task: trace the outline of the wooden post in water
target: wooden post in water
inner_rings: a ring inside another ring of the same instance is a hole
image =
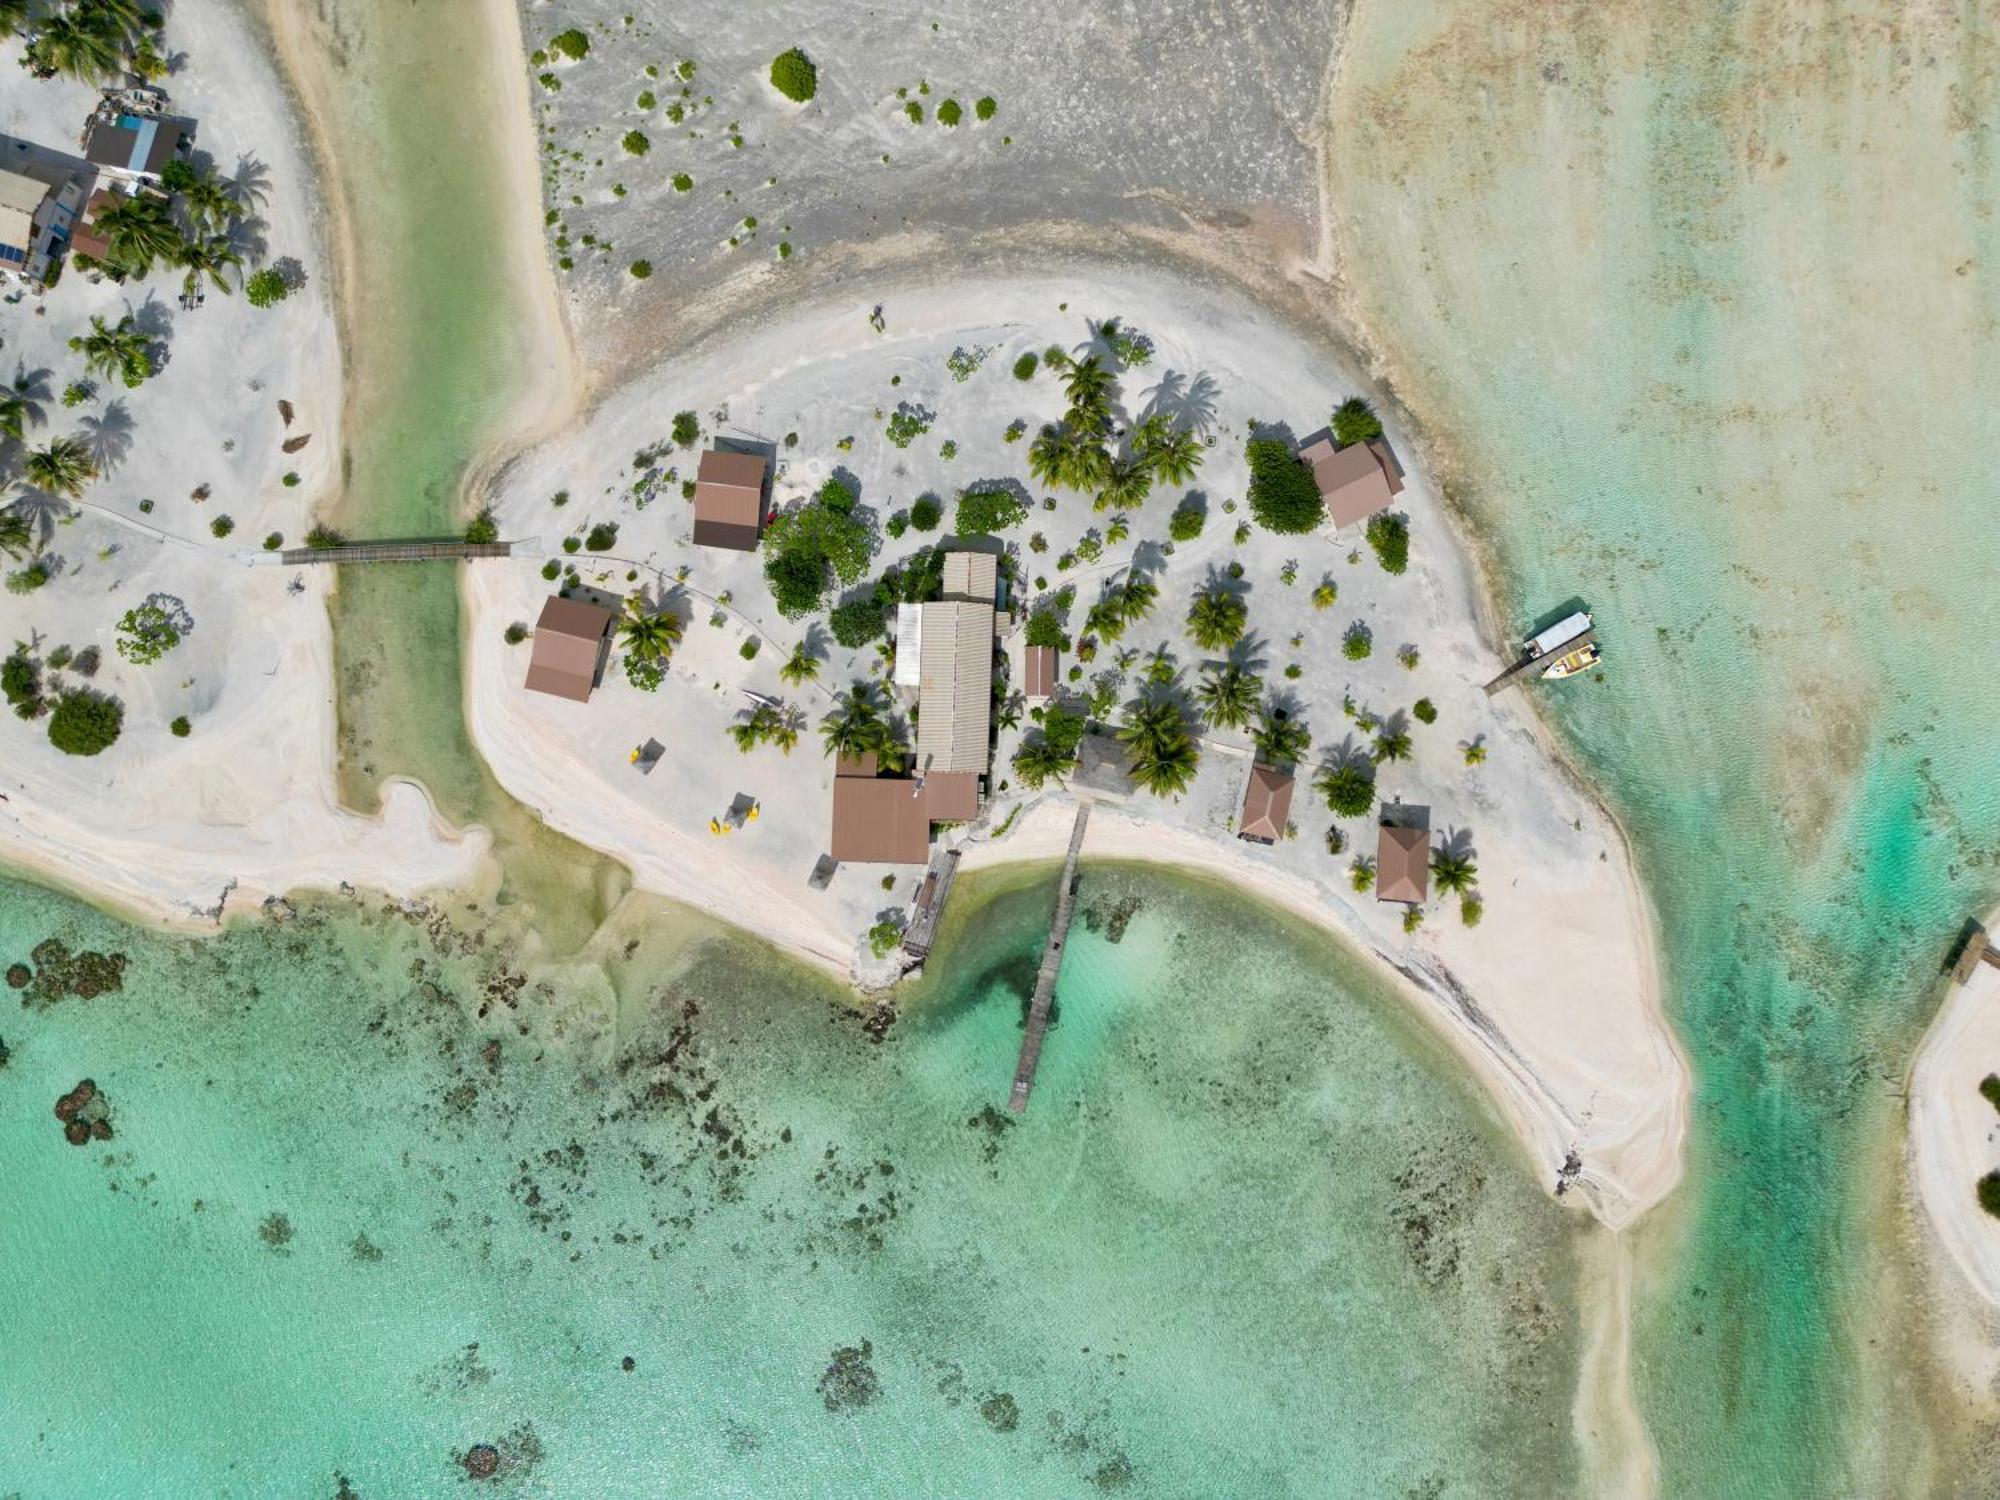
[[[1036,1070],[1072,911],[1078,863],[1091,805],[1087,800],[1079,805],[1067,852],[1053,923],[1038,973],[1009,1103],[1012,1113],[1025,1113]]]

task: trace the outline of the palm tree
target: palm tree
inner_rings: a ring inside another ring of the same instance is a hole
[[[1128,708],[1117,736],[1131,751],[1130,775],[1135,783],[1159,796],[1180,795],[1191,783],[1199,762],[1199,748],[1189,734],[1179,707],[1169,701],[1137,702]]]
[[[1188,634],[1197,645],[1208,650],[1223,650],[1241,640],[1247,621],[1247,603],[1238,595],[1218,585],[1197,593],[1192,601],[1187,619]]]
[[[1031,476],[1044,486],[1053,488],[1065,486],[1068,471],[1066,442],[1064,430],[1056,424],[1045,424],[1030,445],[1027,457],[1027,465]]]
[[[1130,534],[1129,519],[1121,513],[1113,516],[1107,526],[1105,538],[1108,545],[1116,546],[1127,540]]]
[[[1374,803],[1375,785],[1373,774],[1364,764],[1350,760],[1326,766],[1314,780],[1313,788],[1324,796],[1331,811],[1339,816],[1359,816],[1368,812]]]
[[[996,727],[1003,732],[1010,731],[1018,727],[1022,721],[1025,710],[1025,696],[1016,692],[1005,697],[998,706],[994,716]]]
[[[1487,748],[1482,737],[1462,745],[1462,751],[1465,765],[1469,767],[1480,765],[1487,759]]]
[[[27,19],[29,0],[0,0],[0,35],[12,35],[24,30]]]
[[[1159,586],[1149,577],[1134,574],[1128,577],[1119,595],[1121,616],[1126,624],[1136,623],[1149,615],[1159,595]]]
[[[180,190],[191,223],[211,231],[220,229],[238,215],[240,207],[231,186],[215,172],[212,166],[193,168],[193,175]]]
[[[33,528],[27,516],[17,509],[10,507],[0,511],[0,551],[15,560],[19,560],[29,551],[33,549]]]
[[[1095,499],[1094,508],[1100,511],[1112,508],[1141,505],[1149,494],[1152,483],[1152,473],[1142,462],[1107,460],[1108,473]]]
[[[1440,892],[1455,894],[1466,892],[1476,884],[1477,867],[1469,854],[1443,849],[1433,851],[1430,865],[1433,882]]]
[[[147,275],[158,260],[173,263],[178,259],[183,240],[163,198],[143,193],[114,203],[99,213],[95,225],[107,240],[107,262],[117,270],[140,276]]]
[[[1251,733],[1259,759],[1273,765],[1294,764],[1304,756],[1311,744],[1311,735],[1304,723],[1284,715],[1282,711],[1267,707],[1260,715],[1258,726]]]
[[[128,388],[140,385],[152,372],[147,337],[138,330],[135,317],[128,313],[114,326],[107,325],[103,318],[93,315],[90,320],[91,333],[69,339],[69,348],[84,355],[86,369],[107,379],[120,378]]]
[[[229,243],[225,236],[217,234],[190,238],[184,242],[175,256],[177,264],[185,269],[184,293],[193,295],[204,273],[222,293],[229,294],[233,290],[224,272],[241,267],[242,257]]]
[[[29,483],[44,491],[72,499],[79,498],[89,482],[97,477],[97,469],[84,445],[73,437],[53,439],[49,444],[28,454],[23,471]]]
[[[118,28],[98,19],[98,13],[76,9],[59,11],[41,22],[35,39],[28,47],[27,60],[32,70],[43,77],[59,73],[84,82],[97,83],[122,73],[124,60],[123,38]]]
[[[684,623],[677,614],[664,609],[649,613],[638,594],[625,599],[625,612],[618,625],[619,639],[628,653],[644,661],[665,663],[670,657],[684,634]]]
[[[788,659],[778,669],[780,678],[789,685],[798,686],[817,679],[821,661],[810,650],[807,642],[802,640],[796,645]]]
[[[789,706],[782,709],[768,708],[763,711],[767,714],[763,737],[788,756],[798,743],[804,715],[796,708]]]
[[[32,414],[30,404],[25,397],[11,391],[0,393],[0,435],[18,442],[23,439],[27,424]]]
[[[892,727],[882,714],[880,700],[873,684],[856,680],[851,686],[848,693],[822,722],[821,731],[826,755],[856,757],[871,753],[875,754],[882,769],[893,770],[901,765],[901,747],[895,742]]]
[[[1262,689],[1262,678],[1238,665],[1230,664],[1218,669],[1212,668],[1206,672],[1196,689],[1196,698],[1200,702],[1204,719],[1213,728],[1240,728],[1248,723]]]
[[[1132,447],[1135,460],[1168,484],[1184,484],[1193,477],[1203,460],[1203,450],[1197,437],[1190,431],[1178,430],[1166,413],[1157,411],[1142,420],[1133,430]]]
[[[1064,374],[1064,390],[1073,418],[1079,414],[1094,419],[1100,416],[1108,420],[1109,395],[1113,380],[1112,373],[1103,368],[1097,356],[1093,354],[1069,365]],[[1080,422],[1078,426],[1089,426],[1092,422]]]
[[[1407,731],[1385,727],[1375,737],[1374,757],[1379,762],[1392,762],[1410,758],[1411,738]]]

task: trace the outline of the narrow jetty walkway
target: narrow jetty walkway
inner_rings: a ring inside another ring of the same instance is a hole
[[[1539,674],[1565,656],[1595,641],[1595,631],[1591,627],[1544,655],[1523,657],[1486,684],[1483,691],[1490,697],[1512,686],[1526,676]]]
[[[1078,864],[1091,804],[1086,800],[1079,805],[1068,848],[1053,923],[1038,974],[1009,1103],[1012,1113],[1025,1113],[1034,1080],[1072,912]]]
[[[409,540],[347,543],[324,547],[288,548],[277,555],[283,565],[399,562],[450,561],[510,557],[514,543],[509,542],[475,543],[446,540]]]

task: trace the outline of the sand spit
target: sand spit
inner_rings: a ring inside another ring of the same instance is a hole
[[[1494,659],[1476,624],[1477,595],[1448,520],[1414,474],[1409,498],[1417,561],[1408,579],[1389,580],[1347,540],[1233,536],[1245,415],[1306,424],[1348,388],[1343,374],[1269,313],[1226,292],[1092,266],[1065,277],[983,277],[975,287],[881,285],[887,333],[871,329],[868,303],[821,304],[659,368],[608,398],[580,427],[524,456],[499,479],[493,497],[506,534],[537,537],[550,557],[565,533],[612,520],[621,528],[610,554],[576,554],[586,582],[663,597],[691,623],[668,684],[655,696],[629,689],[614,658],[607,683],[587,707],[523,693],[524,649],[501,640],[507,623],[530,623],[549,587],[532,561],[469,572],[472,733],[503,785],[565,833],[631,863],[642,886],[710,910],[837,972],[870,972],[857,940],[879,913],[905,905],[914,881],[850,868],[826,894],[808,891],[805,878],[825,842],[830,773],[811,738],[788,758],[769,748],[740,757],[723,737],[744,688],[791,697],[816,721],[832,693],[873,668],[873,652],[835,648],[818,683],[791,690],[774,673],[801,633],[771,610],[755,558],[689,547],[685,503],[670,482],[642,508],[632,500],[633,454],[659,441],[676,408],[700,412],[706,430],[775,441],[796,429],[776,498],[796,498],[839,467],[882,519],[925,492],[1021,471],[1004,429],[1053,414],[1054,386],[1008,376],[1016,352],[1082,336],[1084,316],[1121,315],[1156,341],[1156,365],[1127,378],[1132,397],[1168,370],[1214,383],[1218,442],[1193,486],[1212,512],[1204,534],[1165,563],[1157,619],[1122,645],[1174,649],[1186,670],[1198,663],[1179,629],[1187,598],[1209,570],[1242,561],[1272,686],[1301,695],[1321,748],[1355,737],[1338,709],[1344,693],[1380,715],[1423,693],[1442,707],[1399,788],[1446,825],[1476,832],[1488,917],[1472,931],[1442,904],[1414,939],[1401,932],[1400,914],[1346,888],[1348,859],[1324,852],[1325,810],[1301,789],[1298,838],[1257,854],[1231,837],[1249,747],[1217,736],[1196,786],[1178,806],[1144,799],[1144,822],[1110,811],[1092,827],[1091,854],[1159,860],[1219,872],[1364,945],[1481,1072],[1552,1185],[1574,1152],[1573,1188],[1607,1224],[1622,1225],[1666,1193],[1678,1177],[1687,1073],[1659,1017],[1648,913],[1615,829],[1546,755],[1524,699],[1485,700],[1476,686]],[[1046,551],[1023,550],[1027,574],[1076,584],[1086,601],[1129,555],[1059,573],[1054,561],[1110,519],[1072,495],[1018,528],[1046,533]],[[1068,829],[1058,794],[1023,809],[1001,841],[975,844],[972,863],[1054,857]],[[936,430],[906,452],[881,443],[880,410],[901,400],[934,409]],[[739,794],[758,798],[764,817],[740,836],[717,841],[706,825]],[[1363,665],[1340,661],[1339,632],[1360,617],[1377,632],[1378,656]],[[646,778],[628,765],[629,750],[651,737],[683,750]],[[1174,494],[1156,495],[1131,519],[1135,542],[1162,532]],[[991,350],[977,375],[959,384],[945,374],[945,356],[972,346]],[[1483,735],[1496,749],[1487,768],[1463,767],[1457,744]],[[1306,597],[1322,575],[1340,586],[1339,608],[1315,612]],[[1421,647],[1421,665],[1405,673],[1391,653],[1402,642]],[[997,797],[987,827],[1006,820],[1018,792]],[[1274,579],[1285,561],[1299,563],[1295,588]]]
[[[2000,969],[1981,962],[1965,985],[1948,987],[1941,1006],[1913,1060],[1907,1087],[1908,1128],[1907,1161],[1918,1201],[1951,1275],[1979,1301],[1989,1324],[2000,1311],[2000,1221],[1982,1210],[1974,1194],[1979,1178],[2000,1168],[2000,1110],[1979,1091],[1983,1078],[2000,1072]],[[1991,1341],[1979,1340],[1976,1350],[1955,1349],[1953,1362],[1985,1384],[1995,1372],[1996,1358]]]
[[[15,723],[0,819],[0,848],[8,859],[149,918],[206,923],[261,896],[346,882],[404,896],[465,882],[484,856],[485,836],[444,829],[418,787],[393,787],[375,818],[341,809],[336,796],[328,570],[255,566],[264,537],[276,531],[295,544],[339,475],[341,384],[322,206],[314,194],[310,158],[262,37],[233,3],[177,9],[168,36],[188,62],[170,81],[176,106],[199,121],[198,145],[222,173],[252,186],[244,233],[251,257],[299,261],[306,285],[279,306],[261,311],[211,288],[200,310],[178,308],[181,273],[167,269],[121,286],[73,271],[8,329],[7,356],[42,375],[41,418],[29,440],[77,434],[96,450],[101,476],[70,520],[50,509],[45,555],[53,580],[37,592],[0,596],[7,638],[99,653],[95,676],[46,665],[44,686],[82,685],[121,699],[126,719],[119,743],[94,758],[63,756],[37,723]],[[95,314],[115,320],[131,310],[165,348],[165,366],[138,389],[100,392],[74,409],[53,396],[83,369],[66,342]],[[57,145],[70,143],[96,96],[83,84],[51,79],[8,89],[0,130]],[[157,595],[170,601],[185,625],[182,643],[153,665],[130,665],[113,650],[112,628],[125,611]],[[167,733],[177,716],[190,722],[185,738]],[[10,43],[0,67],[18,66]]]

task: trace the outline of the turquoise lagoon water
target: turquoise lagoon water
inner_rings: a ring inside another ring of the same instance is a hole
[[[1625,817],[1660,914],[1670,1005],[1697,1072],[1688,1187],[1642,1238],[1635,1378],[1669,1495],[1704,1496],[1985,1494],[1994,1474],[1993,1404],[1946,1391],[1928,1355],[1929,1311],[1900,1180],[1901,1081],[1957,927],[2000,890],[2000,705],[1979,688],[2000,629],[1986,546],[1999,497],[1984,459],[2000,436],[1993,18],[1976,7],[1924,12],[1886,3],[1543,7],[1456,0],[1435,7],[1360,6],[1336,106],[1332,184],[1355,302],[1494,552],[1517,621],[1584,593],[1606,640],[1606,677],[1548,694],[1553,713]]]
[[[544,1496],[1523,1495],[1568,1493],[1576,1474],[1567,1411],[1576,1376],[1574,1220],[1546,1198],[1436,1046],[1328,942],[1205,886],[1116,867],[1089,867],[1034,1107],[1018,1125],[1000,1112],[1051,897],[1049,872],[967,890],[936,981],[879,1040],[817,979],[681,915],[647,913],[569,967],[524,977],[476,912],[449,924],[343,902],[208,941],[151,938],[33,887],[0,887],[0,954],[18,956],[45,937],[130,955],[123,992],[6,1013],[0,1155],[11,1167],[0,1249],[13,1293],[0,1350],[0,1495],[418,1497],[461,1482],[455,1457],[476,1441],[499,1447],[504,1492]],[[50,1105],[84,1075],[110,1100],[114,1140],[70,1148]]]

